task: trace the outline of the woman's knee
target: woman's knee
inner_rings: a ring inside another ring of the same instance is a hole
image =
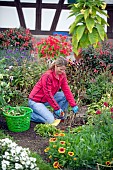
[[[47,123],[52,124],[54,121],[54,116],[49,116],[51,117],[47,117],[46,120],[48,122],[44,122]]]

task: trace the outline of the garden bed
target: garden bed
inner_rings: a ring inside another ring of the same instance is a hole
[[[35,152],[42,156],[42,157],[45,161],[46,159],[45,155],[44,150],[48,145],[49,141],[48,138],[41,137],[41,136],[36,134],[34,130],[34,128],[37,124],[38,123],[31,122],[30,127],[30,129],[24,132],[12,132],[8,130],[5,119],[3,118],[5,117],[1,117],[0,120],[0,129],[4,130],[5,133],[13,137],[20,146],[24,147],[28,147],[30,150]],[[71,120],[68,118],[63,122],[62,122],[56,127],[63,130],[66,130],[70,125],[70,121],[71,123],[71,127],[73,128],[77,126],[81,126],[81,125],[85,124],[84,116],[87,109],[87,107],[85,106],[79,109],[79,113],[78,113],[76,118],[75,116],[73,120]]]

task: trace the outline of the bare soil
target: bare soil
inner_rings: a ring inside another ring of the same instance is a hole
[[[39,135],[36,134],[34,130],[34,126],[35,127],[37,123],[32,122],[31,121],[29,130],[28,130],[24,132],[13,132],[9,131],[4,117],[0,117],[0,129],[1,129],[7,134],[14,138],[15,141],[16,139],[16,143],[17,143],[21,146],[25,148],[26,147],[30,149],[32,151],[37,153],[45,160],[46,160],[45,153],[44,155],[44,150],[48,145],[48,138],[44,138]],[[74,127],[80,126],[86,123],[84,118],[87,107],[84,106],[79,109],[79,113],[75,117],[72,113],[72,116],[68,117],[67,118],[67,119],[60,123],[57,127],[60,129],[65,130],[69,127],[75,128]]]

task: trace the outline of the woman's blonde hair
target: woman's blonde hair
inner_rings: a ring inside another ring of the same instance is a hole
[[[63,57],[61,56],[54,61],[53,62],[49,68],[51,70],[55,68],[55,65],[60,67],[61,66],[67,66],[67,60]]]

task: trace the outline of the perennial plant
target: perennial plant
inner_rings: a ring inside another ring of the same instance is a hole
[[[81,170],[82,168],[85,169],[91,169],[96,170],[97,168],[97,163],[103,165],[107,168],[108,167],[112,167],[113,165],[113,147],[112,143],[113,139],[113,108],[112,106],[108,107],[110,105],[106,102],[105,101],[100,112],[95,111],[95,115],[92,121],[92,124],[90,121],[88,125],[84,125],[73,129],[67,133],[68,132],[62,133],[58,133],[54,134],[54,137],[50,138],[49,142],[49,146],[44,150],[45,152],[48,156],[48,161],[52,164],[55,169],[63,169],[61,168],[74,169]]]
[[[37,43],[37,51],[39,58],[45,58],[49,59],[52,58],[54,59],[60,56],[67,57],[65,56],[69,56],[72,51],[72,46],[70,41],[68,40],[67,42],[67,36],[57,35],[55,36],[48,36],[47,38],[43,39],[41,39],[41,41]]]
[[[8,138],[4,138],[6,139],[0,139],[0,169],[3,170],[22,170],[24,169],[29,170],[33,169],[34,170],[39,170],[39,168],[37,166],[36,162],[36,158],[32,157],[29,149],[27,148],[23,148],[20,146],[19,146],[14,142],[10,139]]]
[[[26,49],[27,50],[33,50],[34,48],[34,39],[29,29],[26,29],[21,27],[19,28],[13,28],[7,29],[4,31],[0,32],[0,49],[9,48],[9,47],[12,48],[18,48],[22,50]]]

